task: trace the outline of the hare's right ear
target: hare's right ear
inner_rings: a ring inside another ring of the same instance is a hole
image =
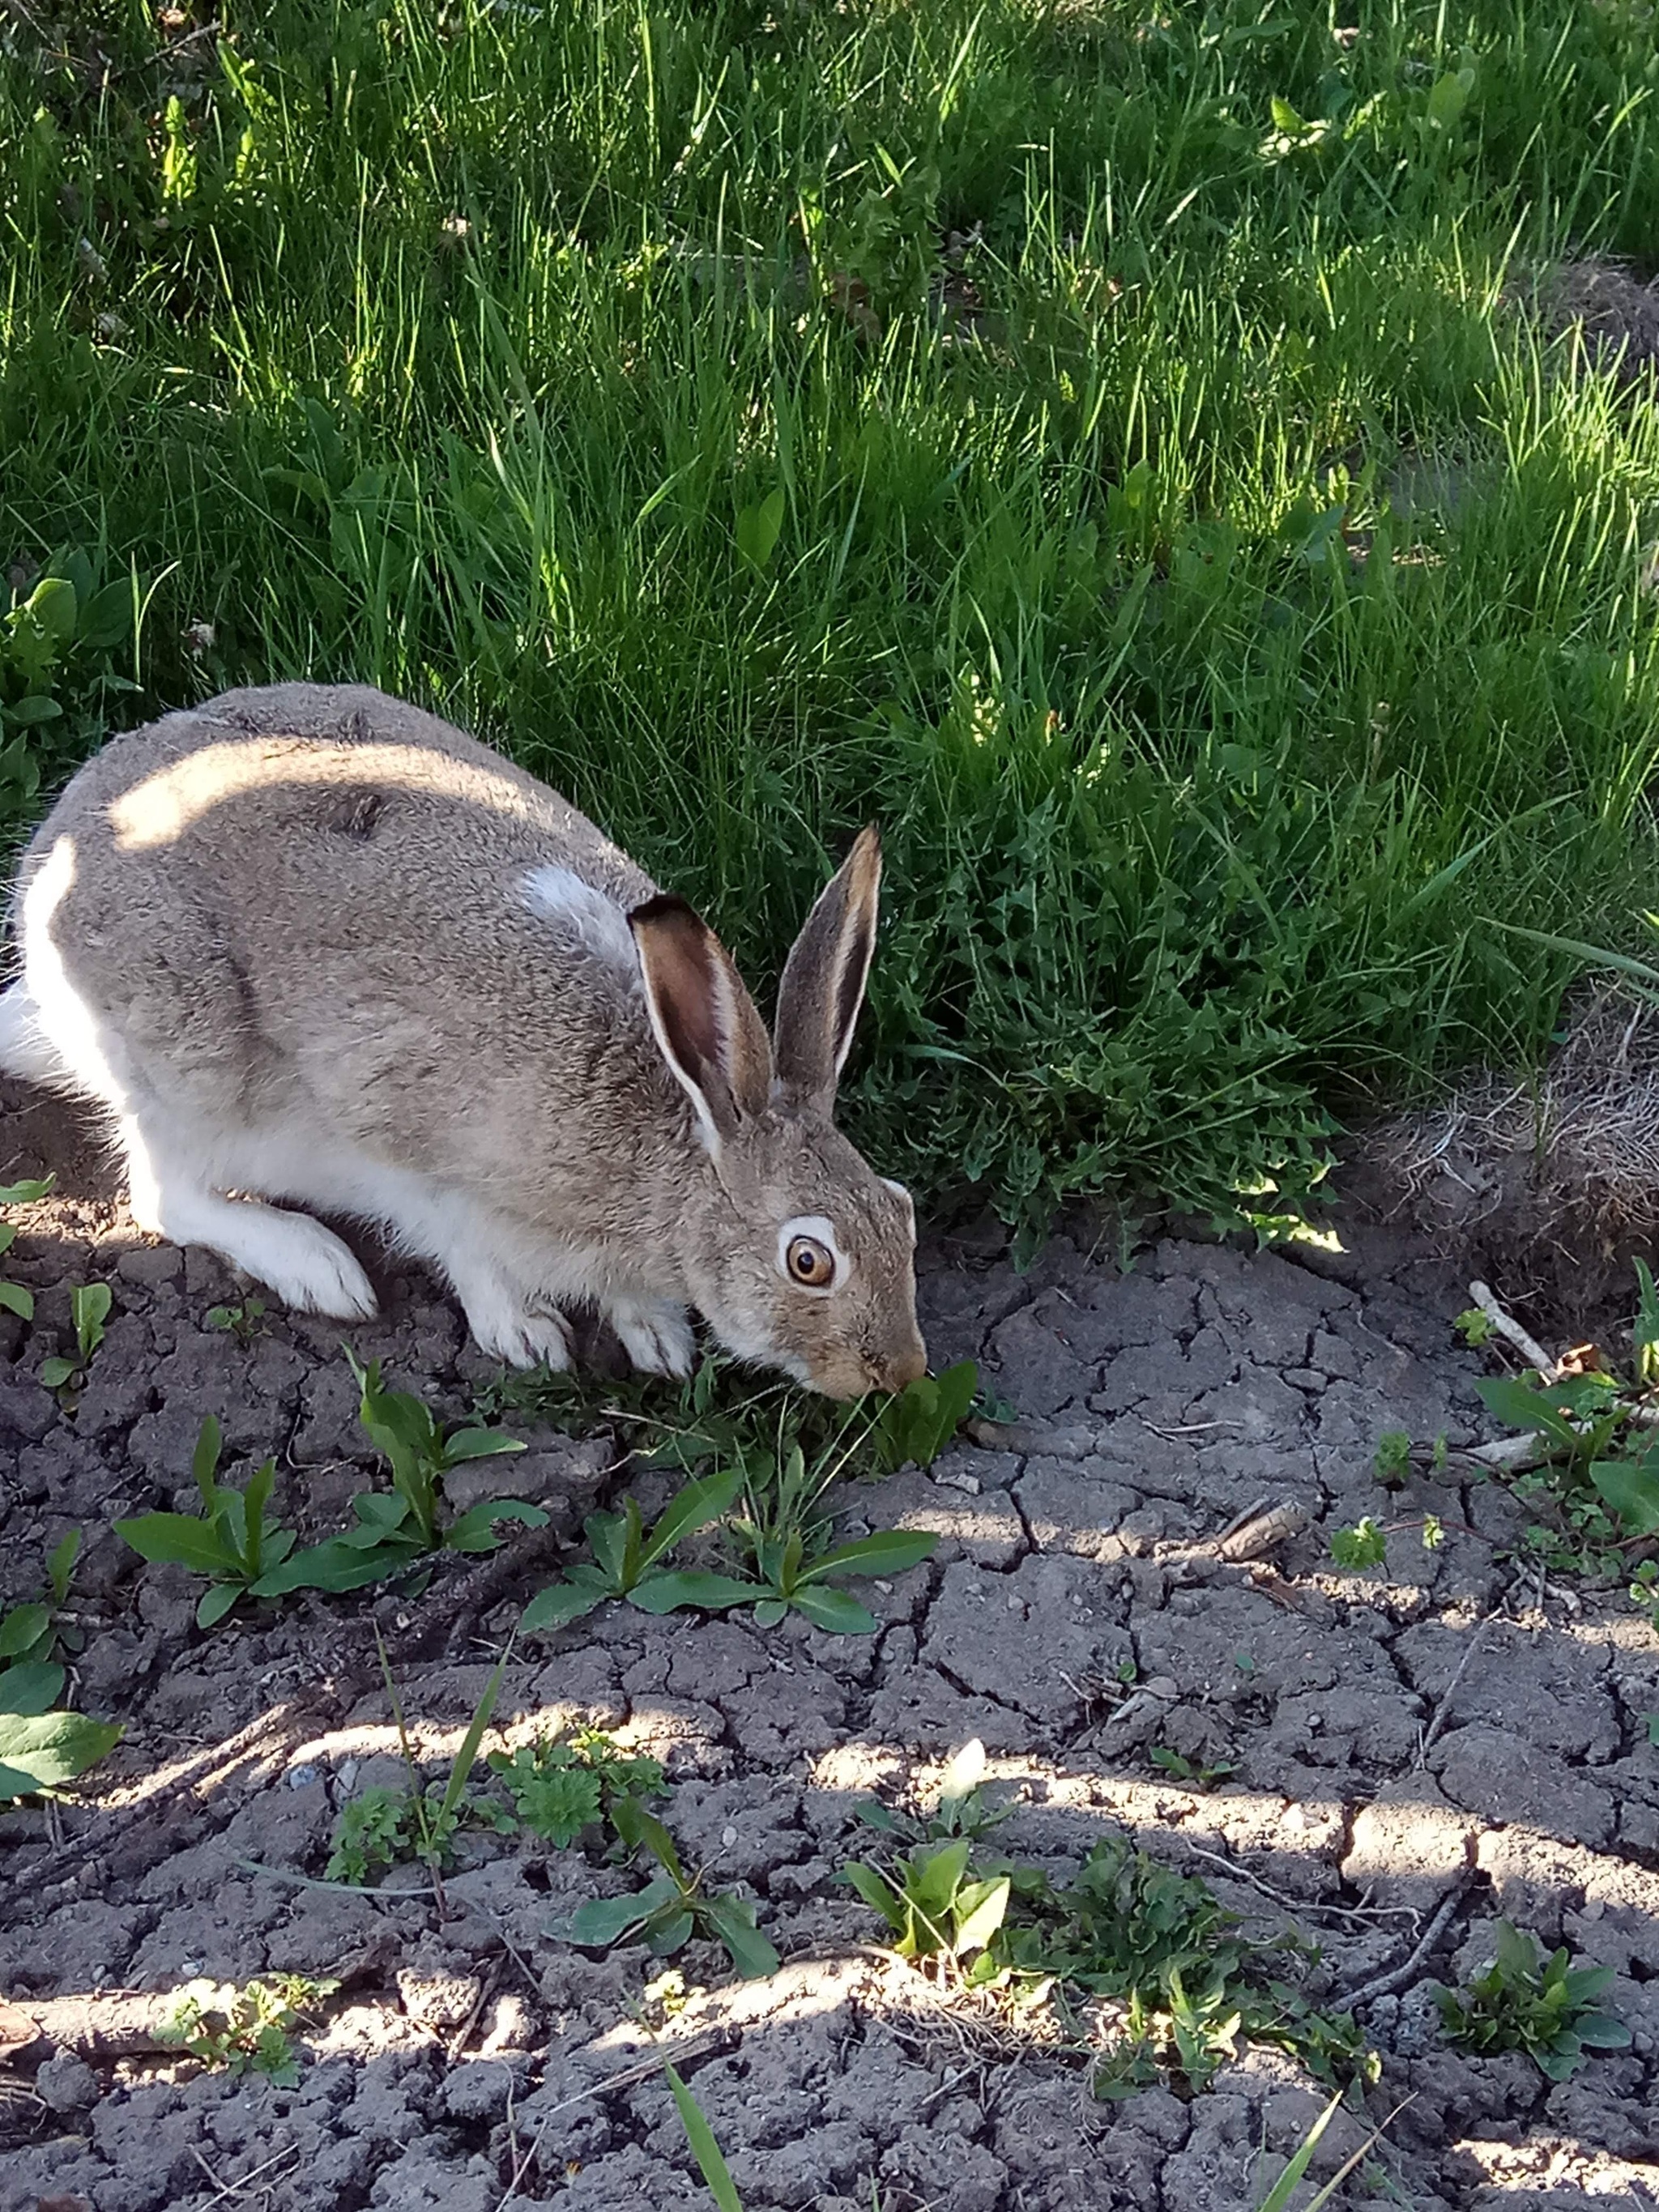
[[[641,963],[650,1025],[669,1067],[692,1102],[705,1143],[712,1154],[749,1119],[758,1118],[768,1108],[772,1072],[770,1048],[761,1018],[732,960],[714,933],[684,900],[664,893],[635,908],[628,915]]]
[[[780,987],[773,1043],[781,1102],[790,1111],[809,1107],[828,1113],[833,1105],[840,1073],[851,1046],[875,945],[881,866],[879,833],[872,824],[860,831],[842,867],[820,895],[788,957]]]

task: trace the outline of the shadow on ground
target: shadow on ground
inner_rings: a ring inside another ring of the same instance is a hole
[[[277,1453],[294,1518],[336,1526],[369,1463],[335,1328],[273,1314],[246,1345],[204,1318],[238,1291],[214,1261],[137,1240],[97,1171],[97,1150],[40,1106],[0,1115],[0,1182],[55,1166],[60,1189],[26,1213],[7,1270],[38,1293],[33,1328],[0,1316],[0,1589],[32,1595],[46,1547],[81,1526],[79,1702],[128,1730],[80,1807],[0,1820],[0,1995],[45,1996],[296,1970],[348,1984],[292,2091],[134,2057],[21,2069],[10,2084],[0,2212],[78,2197],[106,2212],[258,2204],[276,2212],[656,2207],[706,2203],[664,2087],[635,2070],[664,2039],[682,2055],[752,2212],[1044,2212],[1135,2207],[1237,2212],[1255,2203],[1323,2100],[1287,2058],[1251,2051],[1190,2104],[1160,2088],[1098,2104],[1073,2063],[872,1951],[876,1923],[837,1876],[871,1842],[852,1809],[862,1796],[922,1789],[952,1748],[977,1735],[1015,1812],[997,1844],[1060,1875],[1103,1833],[1127,1833],[1271,1932],[1291,1923],[1319,1942],[1322,2002],[1389,1975],[1448,1904],[1435,1942],[1363,2015],[1385,2062],[1375,2118],[1412,2099],[1338,2203],[1463,2208],[1654,2203],[1659,2045],[1659,1761],[1642,1721],[1659,1705],[1659,1651],[1638,1617],[1521,1579],[1502,1557],[1523,1516],[1499,1485],[1420,1480],[1385,1504],[1371,1468],[1384,1430],[1470,1442],[1483,1417],[1449,1320],[1468,1299],[1420,1245],[1377,1231],[1310,1266],[1169,1241],[1127,1274],[1060,1238],[1028,1276],[961,1243],[927,1255],[921,1290],[934,1364],[971,1353],[1020,1415],[1006,1449],[967,1449],[846,1498],[847,1522],[937,1529],[935,1559],[871,1595],[881,1632],[867,1640],[611,1609],[514,1656],[498,1714],[509,1738],[592,1719],[665,1760],[674,1785],[666,1814],[686,1857],[753,1896],[786,1966],[772,1981],[696,1996],[665,2023],[641,2002],[656,1966],[638,1948],[592,1960],[547,1934],[586,1897],[629,1887],[632,1875],[501,1837],[473,1837],[444,1895],[392,1902],[313,1887],[342,1801],[401,1771],[374,1637],[384,1631],[422,1755],[453,1748],[521,1602],[622,1465],[620,1438],[526,1429],[532,1449],[489,1475],[550,1508],[553,1530],[498,1563],[459,1568],[416,1600],[302,1601],[270,1624],[194,1630],[195,1587],[173,1570],[138,1570],[108,1523],[179,1496],[202,1417],[216,1413],[235,1454]],[[1633,2044],[1554,2088],[1522,2057],[1468,2060],[1440,2043],[1426,1985],[1483,1958],[1500,1912],[1607,1966]],[[452,1413],[491,1374],[423,1278],[391,1274],[386,1316],[353,1341]],[[71,1418],[33,1376],[69,1331],[68,1285],[98,1276],[115,1289],[108,1334]],[[1438,1553],[1403,1528],[1374,1576],[1330,1569],[1329,1529],[1383,1511],[1447,1524]],[[1214,1540],[1255,1505],[1299,1507],[1307,1524],[1264,1559],[1229,1561]],[[1209,1794],[1176,1786],[1147,1757],[1156,1745],[1233,1772]],[[1365,2132],[1345,2114],[1316,2170],[1329,2173]],[[685,1979],[720,1983],[722,1960],[692,1950]]]

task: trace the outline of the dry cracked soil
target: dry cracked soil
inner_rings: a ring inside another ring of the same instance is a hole
[[[995,1844],[1060,1875],[1102,1835],[1122,1835],[1213,1889],[1263,1936],[1294,1926],[1319,1944],[1310,1990],[1328,2004],[1409,1964],[1361,2013],[1382,2066],[1368,2107],[1388,2132],[1334,2201],[1492,2211],[1659,2201],[1659,1759],[1643,1721],[1659,1704],[1654,1635],[1626,1606],[1524,1580],[1503,1556],[1522,1516],[1502,1485],[1428,1475],[1385,1502],[1372,1470],[1382,1431],[1464,1443],[1486,1431],[1473,1382],[1486,1364],[1449,1328],[1464,1289],[1421,1243],[1374,1228],[1313,1267],[1200,1242],[1160,1242],[1128,1271],[1061,1237],[1024,1276],[989,1246],[939,1241],[924,1254],[921,1297],[934,1365],[971,1354],[1019,1420],[1000,1437],[848,1495],[842,1525],[937,1530],[935,1558],[871,1595],[873,1638],[616,1607],[513,1650],[495,1719],[506,1741],[593,1722],[666,1766],[668,1826],[711,1883],[749,1895],[785,1963],[769,1981],[737,1984],[707,1946],[681,1954],[687,1997],[668,2011],[642,1994],[659,1966],[640,1948],[585,1954],[553,1933],[580,1902],[642,1879],[589,1851],[470,1833],[440,1899],[318,1887],[341,1804],[402,1772],[374,1635],[384,1634],[417,1749],[443,1771],[520,1608],[590,1511],[628,1481],[625,1434],[520,1425],[532,1449],[472,1474],[545,1504],[550,1531],[437,1577],[419,1598],[297,1599],[201,1633],[181,1571],[142,1567],[109,1528],[117,1516],[184,1504],[198,1425],[216,1413],[235,1461],[276,1453],[289,1515],[320,1534],[372,1471],[336,1328],[274,1313],[246,1345],[205,1316],[239,1291],[212,1260],[137,1237],[85,1137],[17,1093],[0,1102],[0,1182],[55,1169],[53,1195],[22,1212],[6,1271],[37,1293],[33,1325],[0,1317],[0,1594],[33,1595],[44,1549],[79,1526],[77,1703],[125,1723],[125,1739],[72,1802],[0,1817],[0,1992],[20,2002],[295,1972],[342,1980],[289,2088],[159,2055],[19,2054],[0,2088],[0,2209],[488,2212],[535,2203],[609,2212],[706,2203],[657,2060],[678,2057],[751,2212],[1249,2212],[1324,2101],[1307,2074],[1275,2051],[1246,2050],[1191,2100],[1154,2087],[1104,2103],[1054,2039],[893,1961],[839,1869],[871,1846],[860,1799],[924,1799],[952,1750],[977,1736],[1012,1814]],[[1614,1972],[1607,2000],[1633,2039],[1553,2087],[1526,2057],[1464,2057],[1442,2041],[1428,1986],[1480,1965],[1501,1914]],[[490,1374],[429,1282],[395,1270],[357,1351],[454,1416]],[[114,1290],[107,1334],[71,1411],[35,1375],[69,1336],[69,1285],[97,1278]],[[1396,1533],[1384,1571],[1336,1573],[1328,1534],[1369,1512],[1444,1519],[1440,1550]],[[1216,1540],[1247,1508],[1296,1506],[1306,1522],[1262,1558],[1229,1559]],[[1182,1786],[1148,1759],[1158,1745],[1229,1774],[1208,1791]],[[1366,2137],[1346,2111],[1325,2136],[1312,2175],[1328,2177]]]

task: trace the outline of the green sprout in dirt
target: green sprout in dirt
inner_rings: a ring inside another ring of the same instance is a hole
[[[410,1739],[401,1698],[378,1627],[375,1640],[408,1781],[404,1788],[370,1787],[347,1802],[339,1815],[325,1878],[362,1887],[374,1875],[404,1862],[423,1864],[435,1886],[453,1861],[455,1838],[465,1820],[477,1809],[468,1788],[499,1694],[512,1646],[503,1651],[489,1677],[443,1782],[427,1784]]]
[[[47,1559],[46,1591],[41,1600],[13,1606],[0,1616],[0,1808],[26,1796],[51,1795],[81,1777],[120,1739],[122,1728],[58,1706],[68,1677],[57,1652],[79,1648],[79,1632],[57,1618],[68,1596],[81,1532],[75,1529],[63,1538]]]
[[[74,1357],[52,1356],[42,1362],[40,1378],[47,1389],[71,1392],[84,1382],[86,1372],[104,1337],[106,1322],[112,1305],[112,1293],[107,1283],[96,1282],[75,1285],[70,1291],[71,1318],[76,1336],[76,1353]]]
[[[900,1837],[915,1844],[941,1842],[963,1836],[978,1841],[1012,1815],[1013,1806],[992,1804],[982,1796],[987,1763],[983,1743],[975,1738],[956,1753],[948,1763],[931,1811],[917,1814],[890,1807],[876,1799],[860,1801],[854,1808],[855,1819],[878,1833]]]
[[[979,1387],[978,1369],[973,1360],[963,1360],[935,1376],[921,1376],[888,1400],[875,1419],[874,1436],[879,1463],[885,1471],[894,1471],[909,1462],[929,1467],[954,1437],[974,1402]]]
[[[204,1316],[205,1324],[209,1328],[229,1334],[246,1350],[256,1337],[268,1334],[264,1325],[266,1308],[264,1301],[256,1296],[250,1296],[238,1304],[216,1305],[209,1309]]]
[[[446,1521],[441,1488],[446,1474],[465,1462],[524,1449],[522,1443],[491,1430],[464,1426],[445,1433],[419,1396],[383,1388],[379,1360],[363,1366],[348,1349],[347,1356],[360,1388],[359,1424],[392,1468],[392,1492],[359,1493],[351,1499],[356,1526],[291,1556],[262,1577],[255,1595],[278,1595],[303,1587],[332,1592],[349,1591],[405,1571],[441,1549],[475,1554],[495,1549],[501,1540],[496,1527],[506,1520],[539,1528],[548,1517],[541,1507],[513,1498],[487,1500]]]
[[[665,1778],[661,1764],[651,1759],[623,1753],[603,1731],[583,1728],[567,1741],[547,1743],[539,1739],[511,1753],[491,1753],[487,1764],[510,1796],[513,1811],[498,1825],[520,1827],[561,1849],[574,1842],[583,1831],[615,1814],[617,1807],[626,1801],[642,1804],[664,1790]]]
[[[1003,1924],[1012,1887],[1009,1874],[974,1875],[969,1869],[973,1840],[966,1835],[931,1847],[916,1847],[886,1871],[866,1862],[854,1861],[842,1869],[843,1879],[887,1922],[896,1955],[912,1960],[945,1956],[957,1965],[969,1987],[1001,1979],[1006,1965],[990,1948]]]
[[[722,1944],[741,1977],[757,1979],[773,1972],[779,1963],[776,1950],[757,1927],[754,1905],[732,1894],[705,1892],[699,1873],[687,1873],[669,1831],[633,1797],[618,1801],[610,1815],[620,1840],[631,1851],[646,1853],[661,1869],[641,1891],[621,1899],[592,1899],[580,1907],[568,1925],[550,1930],[581,1948],[608,1949],[623,1942],[642,1942],[654,1957],[672,1956],[696,1936]]]
[[[1401,1431],[1389,1431],[1378,1438],[1373,1462],[1375,1479],[1386,1487],[1394,1488],[1402,1485],[1410,1476],[1412,1444],[1409,1434]]]
[[[1503,1919],[1496,1923],[1494,1957],[1459,1988],[1435,1985],[1433,1994],[1448,2040],[1480,2057],[1521,2050],[1529,2054],[1549,2081],[1569,2080],[1592,2051],[1626,2049],[1632,2039],[1626,2024],[1596,2008],[1595,2001],[1615,1978],[1611,1968],[1572,1966],[1565,1946],[1544,1958],[1533,1935]]]
[[[1052,1991],[1064,2008],[1083,1998],[1108,1999],[1117,2010],[1118,2031],[1108,2049],[1093,2052],[1091,2072],[1097,2094],[1115,2097],[1172,2075],[1189,2089],[1200,2089],[1244,2042],[1266,2042],[1288,2050],[1326,2080],[1370,2075],[1375,2068],[1351,2019],[1316,2012],[1277,1971],[1292,1941],[1253,1942],[1204,1882],[1181,1875],[1119,1838],[1096,1844],[1072,1882],[1057,1889],[1040,1870],[1002,1859],[977,1863],[969,1837],[934,1846],[919,1845],[889,1867],[855,1862],[843,1875],[887,1923],[903,1957],[947,1959],[972,1986],[1023,1989],[1032,2001]]]
[[[222,1430],[216,1418],[209,1414],[202,1424],[192,1462],[192,1476],[203,1501],[200,1513],[155,1512],[116,1522],[116,1534],[146,1561],[174,1563],[210,1578],[211,1585],[197,1605],[198,1626],[211,1628],[287,1559],[297,1540],[295,1532],[283,1528],[265,1512],[275,1485],[276,1462],[268,1457],[240,1492],[216,1480],[222,1445]]]
[[[1494,1334],[1494,1325],[1490,1316],[1477,1305],[1461,1312],[1455,1317],[1453,1325],[1467,1346],[1479,1348],[1486,1345]]]
[[[828,1542],[828,1522],[817,1508],[825,1492],[874,1447],[884,1419],[918,1392],[927,1393],[902,1436],[903,1456],[933,1455],[956,1428],[972,1396],[977,1371],[968,1364],[914,1384],[873,1419],[858,1407],[843,1414],[809,1460],[800,1424],[825,1418],[786,1397],[766,1429],[757,1426],[752,1412],[777,1394],[769,1394],[728,1413],[712,1408],[713,1369],[699,1370],[689,1426],[666,1435],[645,1458],[691,1468],[718,1455],[729,1463],[688,1482],[648,1531],[635,1500],[625,1498],[621,1512],[591,1515],[584,1524],[594,1559],[573,1565],[529,1603],[521,1625],[530,1631],[555,1629],[618,1598],[657,1614],[688,1607],[715,1611],[751,1606],[757,1626],[775,1626],[792,1610],[831,1633],[873,1634],[877,1620],[840,1583],[848,1577],[896,1576],[932,1555],[938,1536],[919,1532],[881,1531],[837,1547]],[[726,1519],[742,1496],[748,1511],[731,1518],[726,1536],[737,1553],[738,1572],[668,1566],[669,1554],[684,1540]]]
[[[1359,1571],[1385,1565],[1387,1559],[1387,1541],[1389,1534],[1413,1529],[1419,1533],[1423,1549],[1432,1552],[1443,1544],[1445,1531],[1443,1522],[1437,1515],[1426,1514],[1417,1518],[1382,1524],[1369,1515],[1352,1526],[1334,1530],[1329,1539],[1329,1553],[1334,1565],[1346,1571]]]
[[[239,2075],[257,2074],[283,2087],[297,2087],[301,2075],[291,2035],[338,1990],[339,1983],[293,1973],[258,1976],[241,1987],[225,1990],[208,1980],[193,1981],[176,1993],[171,2009],[157,2032],[158,2041],[195,2056],[210,2069]]]
[[[1206,1794],[1237,1771],[1237,1762],[1225,1759],[1207,1763],[1195,1760],[1170,1746],[1160,1745],[1151,1747],[1148,1753],[1149,1762],[1174,1780],[1198,1792]]]
[[[0,1213],[11,1206],[34,1204],[47,1196],[56,1179],[50,1176],[43,1179],[22,1181],[9,1186],[0,1186]],[[9,1311],[26,1321],[33,1318],[34,1309],[33,1295],[25,1285],[0,1278],[0,1310]],[[14,1244],[17,1232],[15,1224],[0,1218],[0,1257]]]
[[[583,1526],[595,1559],[573,1565],[527,1605],[520,1626],[526,1631],[550,1631],[586,1615],[607,1600],[625,1600],[645,1612],[665,1613],[682,1605],[721,1602],[723,1583],[720,1577],[686,1575],[671,1578],[660,1564],[681,1540],[727,1513],[744,1486],[742,1470],[699,1479],[685,1485],[649,1531],[635,1499],[626,1498],[621,1512],[589,1515]]]

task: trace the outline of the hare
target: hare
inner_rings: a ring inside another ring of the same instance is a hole
[[[294,684],[228,693],[112,740],[76,775],[25,854],[15,900],[23,975],[0,995],[0,1068],[100,1103],[113,1116],[138,1226],[160,1237],[210,1247],[296,1310],[355,1320],[376,1311],[368,1278],[343,1241],[302,1206],[378,1223],[394,1247],[435,1263],[453,1286],[479,1346],[512,1365],[570,1364],[569,1304],[597,1306],[641,1370],[684,1376],[693,1361],[692,1307],[729,1351],[836,1398],[901,1389],[927,1368],[915,1310],[913,1205],[834,1128],[831,1111],[874,950],[880,865],[878,834],[866,828],[817,901],[787,961],[772,1039],[718,937],[556,793],[477,740],[374,689]]]

